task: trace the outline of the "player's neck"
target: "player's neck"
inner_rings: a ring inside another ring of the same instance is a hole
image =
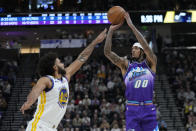
[[[54,78],[59,79],[61,79],[62,75],[56,72],[55,71]]]
[[[132,60],[135,61],[139,63],[140,63],[145,60],[144,59],[143,57],[138,58],[140,59],[136,59]]]
[[[144,59],[142,56],[139,60],[138,58],[138,61],[139,63],[145,60]]]

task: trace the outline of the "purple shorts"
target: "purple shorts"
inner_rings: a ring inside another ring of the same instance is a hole
[[[159,131],[157,122],[156,117],[156,109],[154,105],[135,106],[133,105],[126,105],[126,131]]]

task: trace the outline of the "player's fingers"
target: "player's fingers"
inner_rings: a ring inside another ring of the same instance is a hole
[[[122,25],[124,21],[123,22],[117,25],[116,24],[116,28],[119,28],[121,25],[122,27]]]
[[[105,34],[107,31],[106,27],[101,33],[101,34]]]
[[[20,109],[20,110],[22,113],[23,115],[24,113],[24,107],[23,105]]]
[[[120,26],[123,25],[124,21],[123,20],[120,24]]]
[[[104,31],[105,34],[107,32],[107,28],[105,28]]]
[[[23,108],[23,104],[20,109],[21,112]]]
[[[104,38],[105,39],[107,35],[105,33]]]

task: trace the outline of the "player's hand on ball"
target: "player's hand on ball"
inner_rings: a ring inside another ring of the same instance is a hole
[[[114,31],[121,27],[122,26],[124,22],[121,23],[117,25],[111,25],[109,29],[109,30]]]
[[[31,105],[26,102],[25,102],[20,109],[20,110],[22,113],[23,114],[25,113],[23,112],[31,107]]]
[[[132,21],[128,12],[126,12],[124,16],[125,20],[126,18],[127,23],[129,26],[133,25]]]
[[[104,31],[103,31],[97,36],[95,40],[96,44],[100,43],[106,38],[106,34],[107,30],[105,27]]]

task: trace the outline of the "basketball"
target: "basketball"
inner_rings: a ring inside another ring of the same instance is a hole
[[[124,21],[124,17],[125,11],[122,7],[118,6],[112,6],[114,7],[110,8],[107,15],[109,22],[111,22],[111,24],[116,25],[114,24],[119,24]]]

